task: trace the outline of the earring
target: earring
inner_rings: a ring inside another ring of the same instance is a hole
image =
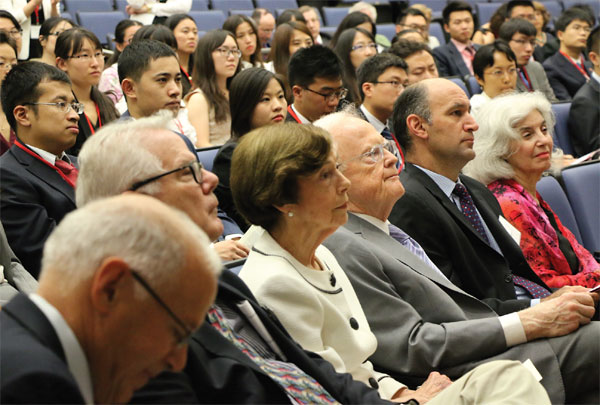
[[[288,212],[288,217],[293,217],[294,215],[292,211]]]

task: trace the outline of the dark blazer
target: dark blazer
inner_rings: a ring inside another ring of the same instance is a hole
[[[449,40],[447,44],[439,46],[433,49],[433,54],[439,73],[440,77],[458,76],[462,78],[466,76],[470,76],[471,74],[464,62],[461,54],[454,44]],[[480,46],[476,44],[472,44],[477,51]]]
[[[581,156],[594,150],[600,148],[600,83],[592,77],[589,82],[583,85],[576,94],[572,102],[569,115],[568,126],[570,137],[576,156]]]
[[[549,83],[543,66],[538,62],[530,60],[525,67],[530,80],[533,90],[542,92],[550,102],[554,102],[558,101]],[[529,91],[522,80],[520,74],[517,77],[517,90],[520,92],[527,92]]]
[[[289,399],[283,389],[269,377],[250,359],[211,326],[206,323],[194,334],[190,342],[187,363],[184,373],[163,373],[135,394],[134,403],[246,403],[250,404],[265,403],[289,403]],[[220,277],[217,301],[227,303],[230,308],[237,310],[235,303],[244,300],[248,300],[266,328],[289,361],[295,364],[318,382],[337,400],[342,403],[390,403],[380,399],[376,390],[371,389],[361,382],[355,382],[349,374],[337,374],[329,363],[316,354],[305,351],[290,337],[273,313],[260,307],[253,295],[240,278],[226,269]]]
[[[586,79],[575,67],[569,60],[567,60],[559,51],[544,61],[543,66],[545,70],[550,84],[553,89],[555,96],[562,101],[572,99],[580,88],[586,83]],[[587,73],[591,76],[592,68],[591,62],[584,60],[584,67]]]
[[[0,216],[10,245],[16,255],[22,261],[23,265],[33,276],[37,278],[40,268],[43,246],[48,236],[65,215],[76,208],[74,189],[53,169],[16,146],[12,146],[10,150],[0,157]],[[77,166],[76,158],[70,156],[71,162]]]
[[[66,363],[65,356],[62,346],[54,329],[46,317],[31,300],[21,293],[3,307],[0,313],[0,372],[0,402],[4,404],[9,403],[46,404],[83,404],[84,400],[75,380],[70,372]]]
[[[517,300],[512,279],[512,273],[547,287],[528,265],[519,246],[510,236],[498,220],[502,212],[497,200],[485,186],[474,179],[461,175],[460,179],[469,191],[476,206],[502,251],[503,256],[487,244],[457,207],[442,191],[428,175],[408,162],[400,177],[406,191],[405,195],[396,203],[388,220],[402,229],[414,238],[423,248],[431,259],[452,282],[468,293],[485,302],[500,315],[520,310],[530,305],[529,300]]]

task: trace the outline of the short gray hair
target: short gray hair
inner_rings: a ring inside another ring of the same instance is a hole
[[[137,194],[128,194],[92,202],[68,214],[55,229],[46,242],[44,248],[40,278],[40,284],[48,274],[61,279],[61,285],[56,287],[63,297],[76,290],[81,283],[91,279],[104,260],[110,257],[119,257],[137,271],[151,284],[164,290],[173,287],[177,279],[176,274],[183,269],[191,254],[196,254],[204,259],[210,272],[217,275],[222,264],[211,247],[207,235],[183,213],[151,197]]]
[[[375,7],[371,4],[364,1],[359,1],[349,8],[348,13],[349,14],[353,12],[360,12],[361,10],[368,9],[371,14],[373,15],[374,19],[373,23],[376,23],[377,19],[377,11]]]
[[[409,151],[412,146],[412,139],[406,121],[408,117],[413,114],[418,116],[427,121],[428,125],[432,123],[428,88],[424,82],[417,82],[407,87],[398,98],[395,103],[391,119],[392,123],[392,129],[400,145],[405,152]]]
[[[89,202],[97,199],[120,194],[126,191],[137,181],[143,180],[159,173],[164,170],[160,159],[147,149],[145,139],[150,131],[169,130],[168,126],[173,117],[169,111],[161,111],[153,116],[136,120],[122,120],[114,122],[104,127],[86,141],[78,157],[79,171],[76,189],[76,201],[78,206],[82,206]],[[160,183],[154,182],[138,189],[149,195],[156,194],[160,189]]]
[[[546,122],[550,133],[553,133],[555,120],[550,103],[542,93],[538,92],[532,93],[514,93],[497,97],[482,106],[476,114],[475,118],[480,127],[474,134],[475,139],[474,146],[476,157],[463,167],[463,173],[475,178],[486,185],[498,179],[513,179],[515,174],[513,167],[505,160],[517,151],[515,144],[523,138],[515,128],[517,124],[533,111],[538,110]],[[562,157],[562,151],[556,149],[553,153],[553,158]]]

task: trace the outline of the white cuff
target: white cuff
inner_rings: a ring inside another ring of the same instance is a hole
[[[527,342],[526,335],[518,314],[515,312],[506,315],[500,316],[499,320],[503,329],[507,346],[510,347]]]

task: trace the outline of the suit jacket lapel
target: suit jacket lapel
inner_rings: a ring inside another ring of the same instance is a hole
[[[465,64],[462,58],[462,55],[453,43],[450,40],[451,47],[450,45],[450,50],[453,55],[452,59],[458,68],[461,78],[470,74],[469,70]]]
[[[74,188],[69,185],[57,172],[37,159],[18,148],[12,148],[11,151],[14,155],[17,161],[25,167],[27,171],[64,195],[72,202],[74,208],[76,207],[75,203]]]

